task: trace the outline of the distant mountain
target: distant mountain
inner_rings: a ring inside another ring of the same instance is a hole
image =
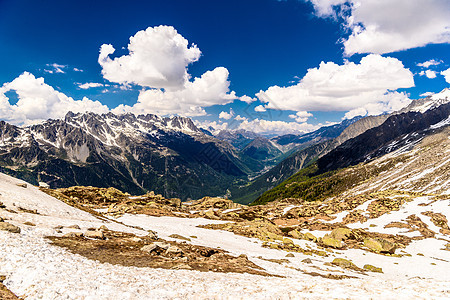
[[[242,129],[238,129],[240,130],[221,130],[214,136],[217,138],[221,140],[226,141],[235,147],[236,149],[241,150],[251,143],[254,139],[258,138],[262,138],[262,136],[256,133]]]
[[[423,112],[409,112],[391,115],[385,122],[379,126],[368,130],[356,137],[347,141],[317,161],[320,172],[324,172],[354,165],[386,154],[401,147],[413,145],[425,135],[428,134],[430,126],[447,119],[450,114],[450,102]]]
[[[240,186],[234,185],[231,189],[232,199],[237,202],[247,204],[255,200],[266,191],[276,186],[318,158],[324,155],[348,139],[363,132],[372,126],[379,124],[373,117],[369,117],[371,121],[365,121],[366,118],[355,118],[351,120],[345,120],[341,123],[325,127],[311,133],[304,135],[285,135],[278,138],[273,138],[270,140],[271,144],[277,146],[277,149],[282,149],[288,152],[281,154],[274,160],[282,158],[274,167],[254,179],[246,185]],[[332,137],[339,133],[342,133],[336,138],[332,140]],[[276,143],[278,140],[282,145]],[[351,127],[351,130],[346,130]]]
[[[373,168],[364,168],[365,164],[396,151],[401,154],[409,151],[428,137],[438,134],[450,124],[450,97],[440,98],[429,97],[424,100],[412,104],[403,110],[392,114],[380,125],[367,130],[361,134],[342,143],[322,156],[315,162],[283,182],[273,189],[266,192],[256,200],[254,204],[263,204],[281,198],[302,198],[306,200],[320,199],[336,195],[367,179],[377,176],[381,172],[393,167],[402,161],[393,160],[387,166],[372,164]],[[372,119],[371,124],[378,123],[379,119]],[[422,109],[410,109],[420,107]],[[397,175],[402,177],[401,172]]]
[[[111,113],[101,115],[92,113],[78,114],[68,113],[64,120],[49,120],[41,124],[24,127],[18,127],[0,121],[0,165],[3,171],[34,183],[40,181],[48,183],[52,187],[66,187],[74,185],[89,185],[101,187],[115,187],[133,194],[140,194],[153,190],[167,197],[198,198],[207,195],[215,196],[225,194],[228,186],[237,178],[246,178],[247,174],[256,171],[258,167],[249,168],[232,146],[225,142],[208,135],[194,125],[191,119],[180,117],[164,118],[154,115],[144,115],[136,116],[132,114],[116,115]]]
[[[291,134],[283,135],[276,137],[272,138],[271,140],[282,146],[291,145],[291,147],[307,146],[308,145],[315,144],[338,137],[346,128],[360,119],[362,117],[356,117],[352,119],[347,119],[338,124],[327,126],[322,127],[312,132],[306,134],[298,135]]]
[[[266,138],[262,137],[257,137],[241,150],[241,154],[242,153],[256,160],[260,160],[265,161],[273,159],[278,157],[284,153],[277,144]]]

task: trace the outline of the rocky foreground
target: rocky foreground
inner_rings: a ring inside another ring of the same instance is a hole
[[[353,190],[325,201],[304,201],[300,199],[282,199],[264,205],[248,206],[240,205],[226,199],[206,197],[197,201],[182,202],[178,199],[168,199],[152,193],[141,196],[132,196],[112,188],[75,187],[54,190],[36,187],[0,173],[0,252],[0,271],[4,285],[16,295],[25,299],[52,298],[101,299],[170,298],[359,298],[434,298],[447,296],[450,291],[450,233],[448,221],[450,217],[450,197],[444,194],[388,189],[373,191],[360,185]]]

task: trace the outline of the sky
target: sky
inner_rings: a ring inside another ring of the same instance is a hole
[[[103,1],[0,0],[0,119],[18,125],[26,125],[63,117],[69,111],[77,112],[155,114],[162,116],[182,115],[190,117],[200,126],[213,129],[245,129],[267,135],[303,133],[356,116],[374,115],[396,111],[412,101],[438,92],[450,86],[450,1],[446,0],[196,0]]]

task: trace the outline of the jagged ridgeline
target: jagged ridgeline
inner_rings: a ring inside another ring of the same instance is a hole
[[[410,108],[391,115],[379,126],[372,128],[357,136],[346,141],[318,159],[288,179],[259,197],[253,204],[264,204],[278,199],[289,198],[301,198],[307,201],[323,200],[340,194],[384,172],[395,170],[398,165],[404,163],[405,158],[401,154],[385,160],[381,163],[371,163],[376,159],[396,151],[401,153],[411,150],[427,137],[433,136],[440,133],[450,125],[449,117],[450,113],[450,102],[439,106],[422,109],[424,105],[418,108],[417,103],[413,103]],[[426,146],[423,151],[434,151],[430,146]],[[430,104],[423,101],[419,103]]]
[[[263,165],[251,158],[242,156],[228,143],[214,138],[195,126],[190,118],[178,117],[164,118],[153,115],[139,115],[127,114],[118,116],[111,113],[101,115],[92,113],[78,114],[68,113],[63,120],[49,120],[41,124],[23,127],[14,126],[0,121],[0,164],[3,172],[26,180],[31,183],[46,182],[53,188],[67,187],[77,185],[104,187],[114,187],[132,194],[142,194],[148,191],[154,191],[168,197],[190,198],[195,199],[208,195],[216,196],[225,194],[228,187],[237,180],[246,179],[247,175],[262,169]]]

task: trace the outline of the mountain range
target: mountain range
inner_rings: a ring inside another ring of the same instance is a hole
[[[254,201],[264,193],[276,187],[304,168],[309,166],[308,178],[368,161],[407,145],[412,145],[428,134],[430,126],[446,119],[450,113],[449,90],[444,90],[440,94],[414,101],[401,111],[379,116],[359,117],[321,128],[313,132],[301,135],[286,135],[270,138],[245,130],[222,130],[214,135],[194,124],[191,119],[182,117],[161,117],[154,115],[75,113],[68,113],[63,120],[49,120],[39,124],[20,127],[0,121],[0,167],[3,172],[36,184],[43,182],[54,188],[68,187],[75,185],[90,185],[100,187],[114,187],[132,194],[143,194],[149,191],[154,191],[166,197],[177,197],[183,200],[194,199],[206,196],[226,196],[237,202],[246,204]]]

